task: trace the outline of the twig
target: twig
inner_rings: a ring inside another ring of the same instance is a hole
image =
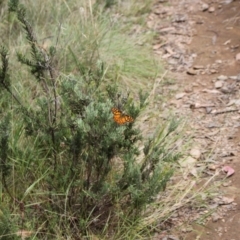
[[[212,114],[216,114],[214,115],[221,114],[230,112],[234,112],[239,111],[239,109],[227,108],[226,109],[220,110],[216,111],[218,110],[212,112]]]

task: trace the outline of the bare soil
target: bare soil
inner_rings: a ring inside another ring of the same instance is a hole
[[[191,231],[180,231],[177,239],[221,240],[225,239],[234,240],[240,239],[240,145],[240,43],[240,0],[207,0],[203,1],[197,0],[158,0],[154,6],[153,10],[148,19],[148,27],[156,32],[156,40],[153,47],[155,53],[165,60],[167,67],[176,80],[174,85],[166,86],[166,92],[170,88],[175,90],[175,94],[165,107],[175,109],[175,113],[181,116],[187,116],[191,127],[194,131],[195,149],[199,149],[201,156],[197,161],[198,166],[206,165],[205,177],[209,178],[219,171],[219,181],[221,185],[219,195],[210,204],[217,207],[213,214],[209,215],[207,224],[203,226],[193,223]],[[226,166],[234,169],[235,173],[227,178],[222,169]],[[167,239],[159,236],[159,239]],[[221,181],[226,178],[222,184]]]

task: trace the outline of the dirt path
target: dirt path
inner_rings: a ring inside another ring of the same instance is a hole
[[[202,153],[197,165],[206,167],[204,172],[206,179],[226,166],[231,167],[236,172],[223,183],[220,182],[225,176],[221,171],[218,179],[221,184],[219,197],[215,198],[210,204],[214,207],[218,206],[217,211],[208,217],[209,221],[205,227],[198,225],[193,225],[193,230],[187,234],[183,234],[183,239],[191,240],[195,239],[208,240],[224,239],[236,240],[240,239],[240,142],[240,41],[240,0],[207,0],[203,2],[199,0],[158,0],[148,20],[148,26],[157,33],[156,41],[153,47],[156,54],[164,58],[176,81],[175,85],[165,87],[176,90],[176,94],[166,107],[175,109],[176,114],[188,116],[191,127],[195,129],[194,138],[195,146]]]

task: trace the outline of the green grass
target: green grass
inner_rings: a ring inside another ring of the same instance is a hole
[[[151,46],[142,47],[137,45],[140,38],[149,35],[144,33],[138,34],[136,38],[127,36],[130,27],[123,27],[133,23],[124,24],[122,19],[127,19],[134,15],[137,18],[137,13],[147,6],[148,12],[151,1],[146,2],[142,1],[125,2],[114,5],[114,10],[127,14],[120,16],[118,20],[114,22],[114,18],[111,14],[103,12],[99,14],[99,9],[94,12],[94,6],[91,7],[91,1],[67,1],[43,1],[41,2],[32,2],[28,3],[28,11],[29,21],[36,25],[37,38],[42,47],[48,49],[51,45],[56,47],[58,56],[57,60],[62,72],[66,73],[76,73],[76,69],[73,58],[69,51],[73,52],[77,59],[83,66],[96,67],[102,60],[106,65],[107,70],[106,77],[111,81],[117,81],[120,86],[123,85],[124,91],[128,88],[136,90],[143,88],[150,92],[154,79],[161,68],[159,63],[153,57],[150,50]],[[25,37],[16,24],[15,17],[11,16],[9,29],[3,28],[1,34],[6,36],[11,51],[10,56],[14,55],[16,51],[27,52],[27,46]],[[29,77],[28,73],[20,71],[25,83]],[[2,19],[7,19],[7,13]],[[18,82],[20,76],[17,76],[16,82]],[[13,62],[14,68],[17,63]]]

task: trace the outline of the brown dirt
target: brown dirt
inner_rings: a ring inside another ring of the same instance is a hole
[[[239,159],[240,151],[240,78],[240,58],[236,59],[237,54],[240,53],[240,1],[222,0],[207,0],[203,3],[199,0],[170,0],[168,1],[157,1],[148,20],[148,27],[154,30],[157,34],[156,41],[153,47],[155,53],[165,60],[168,68],[174,76],[176,83],[170,88],[176,90],[176,96],[165,107],[174,108],[176,113],[180,116],[188,116],[190,125],[194,131],[194,139],[195,145],[201,152],[202,163],[206,165],[206,177],[209,177],[224,166],[231,166],[235,171],[234,175],[227,178],[220,188],[218,199],[211,203],[218,205],[218,210],[208,218],[209,220],[205,227],[192,222],[193,230],[189,233],[181,235],[182,239],[190,240],[197,239],[202,240],[225,239],[236,240],[240,239],[240,163]],[[235,200],[230,203],[220,204],[224,197]],[[220,173],[218,181],[223,179],[224,175]],[[171,87],[165,86],[166,91]],[[202,11],[205,6],[206,10]]]

